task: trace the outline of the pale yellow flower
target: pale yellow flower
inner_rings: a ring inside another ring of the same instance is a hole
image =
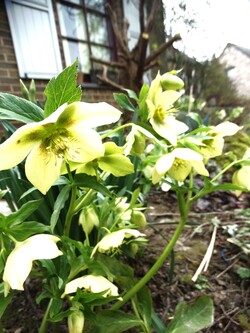
[[[162,137],[168,140],[174,147],[177,143],[177,136],[185,132],[189,129],[187,125],[182,122],[177,120],[174,116],[175,111],[172,106],[177,99],[181,96],[181,93],[174,90],[169,90],[163,91],[161,84],[161,76],[159,72],[155,79],[152,81],[146,101],[149,111],[149,121],[156,132]]]
[[[24,160],[27,155],[25,170],[28,180],[38,189],[45,194],[61,174],[63,165],[70,162],[81,163],[85,163],[104,155],[105,150],[100,136],[93,128],[99,126],[115,122],[120,119],[121,112],[112,106],[106,103],[92,103],[76,102],[69,105],[65,104],[61,106],[53,113],[48,117],[42,121],[25,125],[20,128],[8,139],[0,145],[0,170],[4,170],[12,168]]]
[[[118,288],[112,283],[109,280],[102,276],[91,275],[87,275],[75,279],[66,284],[64,293],[63,293],[62,297],[63,297],[68,294],[71,294],[76,292],[78,288],[83,289],[88,292],[97,293],[99,293],[105,291],[107,292],[103,294],[103,297],[112,296],[118,296]]]
[[[98,251],[103,253],[104,252],[111,251],[118,247],[123,243],[124,239],[130,238],[133,237],[138,238],[136,237],[141,237],[145,236],[145,235],[134,229],[123,229],[110,233],[103,237],[101,241],[97,243],[97,244],[93,250],[91,256],[92,257],[95,253],[98,249]]]
[[[190,173],[192,169],[196,172],[201,175],[208,176],[208,172],[205,167],[203,161],[203,156],[189,148],[177,148],[173,150],[173,151],[162,156],[160,158],[156,163],[153,170],[152,176],[152,180],[153,184],[157,184],[166,173],[172,178],[182,183]]]
[[[212,158],[221,155],[223,150],[224,144],[224,137],[227,136],[231,136],[237,133],[242,127],[238,126],[238,125],[228,121],[226,121],[212,128],[207,132],[202,132],[202,136],[204,134],[209,137],[207,138],[202,139],[202,144],[199,148],[201,152],[206,159]]]
[[[61,239],[52,235],[46,234],[38,234],[33,236],[32,236],[22,242],[18,242],[13,250],[8,257],[5,266],[3,276],[3,280],[5,283],[5,290],[7,294],[9,289],[10,288],[20,290],[24,290],[23,285],[29,274],[32,268],[32,264],[34,260],[47,259],[52,259],[57,257],[63,254],[57,247],[56,243]]]

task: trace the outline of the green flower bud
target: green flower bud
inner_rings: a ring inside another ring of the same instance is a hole
[[[184,83],[183,80],[175,75],[167,73],[166,73],[162,75],[161,78],[160,82],[163,89],[164,90],[178,90],[184,87]]]
[[[87,235],[90,234],[94,227],[99,225],[99,220],[94,208],[92,206],[88,206],[83,209],[82,210],[79,217],[79,224],[82,226],[83,230]]]
[[[147,222],[145,216],[142,212],[137,210],[133,210],[131,222],[138,226],[138,227],[142,228],[146,226]]]
[[[84,315],[80,310],[76,310],[70,314],[68,318],[68,325],[69,333],[81,333],[83,332],[84,322]]]
[[[139,131],[137,131],[134,137],[134,142],[131,149],[130,154],[135,156],[140,157],[145,148],[145,135]]]

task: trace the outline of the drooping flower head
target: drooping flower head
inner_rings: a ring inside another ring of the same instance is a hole
[[[243,156],[243,159],[249,160],[249,164],[243,165],[237,170],[234,173],[232,179],[232,183],[236,185],[242,186],[244,188],[248,191],[250,191],[250,148],[248,148]],[[236,195],[240,195],[242,191],[237,190],[236,193]]]
[[[92,252],[91,257],[94,255],[97,250],[102,253],[109,251],[111,251],[117,248],[123,243],[124,239],[127,239],[133,237],[138,238],[136,237],[141,237],[146,236],[138,231],[139,230],[133,229],[122,229],[117,231],[108,234],[102,238],[100,242],[98,242]]]
[[[161,83],[161,75],[158,73],[155,79],[152,81],[146,101],[149,111],[149,121],[156,132],[162,137],[168,140],[172,145],[176,146],[177,142],[177,135],[184,133],[188,130],[188,126],[182,122],[177,120],[174,116],[175,110],[172,105],[181,95],[181,93],[174,90],[169,90],[163,91]]]
[[[227,121],[226,121],[212,128],[206,132],[201,133],[204,134],[208,137],[202,140],[202,144],[199,148],[205,159],[213,158],[221,155],[223,150],[224,144],[224,137],[227,136],[231,136],[237,133],[242,127],[241,127],[234,123]]]
[[[208,172],[205,167],[203,161],[203,156],[189,148],[177,148],[169,153],[165,154],[159,158],[154,167],[152,175],[152,180],[153,184],[158,183],[165,174],[168,173],[168,175],[179,182],[183,182],[190,173],[193,168],[197,173],[201,175],[208,176]]]
[[[63,297],[68,294],[71,294],[76,292],[79,287],[79,289],[83,289],[86,291],[94,293],[99,293],[105,291],[107,292],[103,295],[103,297],[112,296],[118,296],[118,288],[112,283],[109,280],[102,276],[90,275],[86,275],[75,279],[71,281],[66,284],[64,293],[62,294],[62,298]]]
[[[4,170],[12,168],[24,160],[26,156],[25,171],[29,181],[44,194],[47,192],[60,175],[63,165],[70,162],[85,163],[104,155],[104,148],[100,136],[93,128],[118,121],[122,112],[107,103],[93,103],[75,102],[69,105],[64,104],[48,117],[42,121],[25,125],[20,128],[8,139],[4,143],[0,145],[0,170]]]
[[[8,257],[6,262],[4,271],[3,276],[3,280],[5,283],[5,294],[8,293],[9,288],[20,290],[24,290],[23,285],[29,274],[32,268],[32,264],[34,260],[47,259],[52,259],[63,254],[57,247],[56,243],[60,240],[58,237],[52,235],[44,234],[39,234],[32,236],[22,242],[18,242],[13,250]]]

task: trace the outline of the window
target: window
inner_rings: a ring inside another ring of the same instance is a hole
[[[53,12],[51,4],[51,0],[5,0],[6,8],[12,36],[20,77],[23,78],[28,78],[49,79],[57,74],[62,70],[62,66]]]
[[[105,0],[72,0],[70,1],[56,1],[59,21],[61,38],[62,42],[66,65],[66,66],[70,66],[78,57],[79,69],[80,72],[84,73],[84,81],[91,81],[91,74],[101,66],[91,60],[91,56],[102,60],[109,61],[114,60],[114,51],[112,33],[111,27],[106,13],[105,12]]]

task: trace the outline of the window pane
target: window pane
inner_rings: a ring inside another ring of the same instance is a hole
[[[107,31],[106,19],[101,16],[93,14],[88,14],[88,27],[89,31],[90,41],[93,42],[106,45],[109,45]]]
[[[64,36],[71,37],[79,39],[86,40],[86,32],[83,13],[80,9],[67,6],[66,5],[58,4],[58,10],[61,33]]]
[[[100,59],[108,61],[112,60],[110,58],[110,51],[109,49],[97,46],[93,46],[92,44],[91,48],[93,56]]]
[[[77,57],[78,59],[78,68],[80,72],[86,73],[90,73],[90,68],[89,51],[87,45],[83,43],[71,42],[72,41],[63,40],[63,45],[66,63],[66,66],[69,66],[73,64]]]
[[[86,7],[91,8],[92,8],[99,11],[104,13],[105,9],[104,10],[104,5],[105,1],[103,0],[85,0],[85,3]]]

